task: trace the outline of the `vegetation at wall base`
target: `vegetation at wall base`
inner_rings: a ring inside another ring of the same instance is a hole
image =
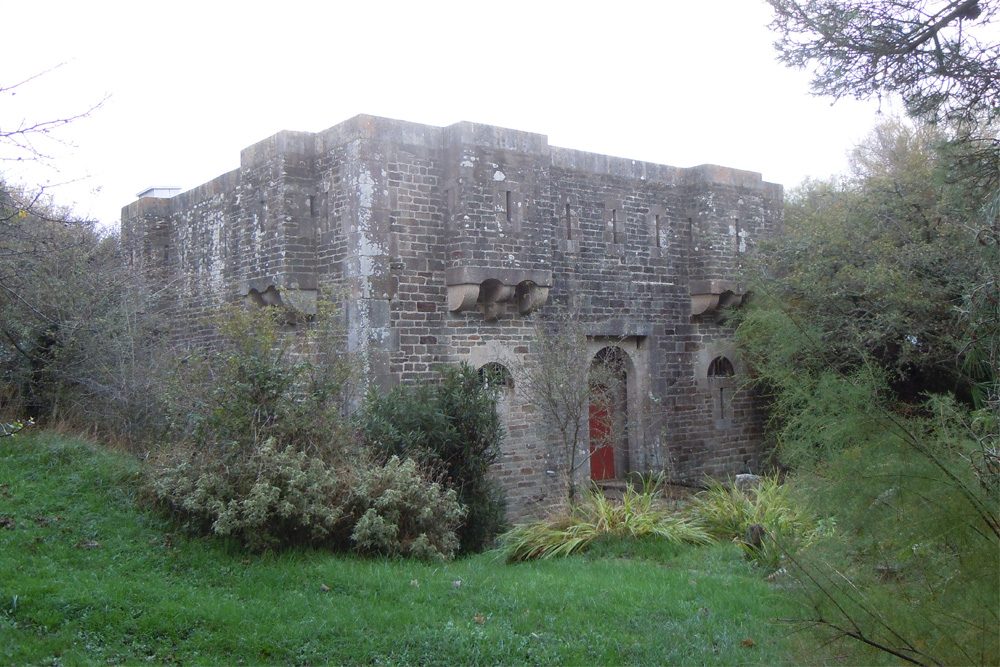
[[[772,572],[783,566],[787,558],[823,535],[832,534],[834,525],[833,519],[820,520],[808,510],[804,500],[795,494],[795,486],[782,483],[778,476],[764,476],[743,488],[731,481],[725,484],[716,480],[707,479],[707,489],[694,497],[689,510],[714,538],[733,541],[746,551],[748,559]]]
[[[478,552],[489,546],[505,524],[506,501],[502,490],[490,474],[491,467],[499,458],[504,432],[496,407],[498,382],[491,382],[470,365],[464,363],[456,367],[441,366],[437,382],[397,386],[384,393],[373,390],[368,394],[357,421],[364,442],[382,457],[410,457],[441,474],[456,491],[458,499],[466,509],[466,518],[458,530],[461,553]]]
[[[591,490],[576,503],[558,508],[546,517],[515,526],[501,537],[501,550],[509,561],[543,560],[568,556],[585,550],[597,540],[610,538],[634,540],[655,537],[669,543],[680,544],[708,544],[712,537],[699,522],[684,517],[663,502],[661,497],[662,475],[643,479],[641,487],[628,482],[621,502],[610,500],[599,487]]]
[[[273,308],[247,308],[237,305],[225,309],[212,323],[219,333],[213,347],[189,352],[188,362],[175,367],[166,401],[176,418],[168,432],[174,437],[151,457],[148,490],[154,504],[193,533],[236,538],[253,552],[304,545],[369,554],[448,560],[458,548],[456,533],[468,511],[435,468],[407,457],[381,457],[363,445],[341,412],[352,375],[350,357],[341,354],[311,355],[313,348],[336,350],[340,341],[332,312],[321,312],[312,325],[292,334],[283,330],[285,313]]]
[[[0,497],[0,662],[7,664],[102,664],[135,662],[209,664],[778,664],[790,640],[772,619],[791,615],[795,609],[745,562],[734,544],[699,547],[633,540],[596,543],[589,557],[506,565],[492,552],[443,564],[401,559],[367,558],[304,548],[250,553],[236,540],[191,537],[135,502],[142,488],[140,463],[87,442],[41,432],[0,440]]]

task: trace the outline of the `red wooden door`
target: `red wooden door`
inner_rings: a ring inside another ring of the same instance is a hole
[[[611,415],[605,406],[591,404],[589,411],[590,450],[591,454],[590,461],[591,479],[596,480],[613,479],[615,475],[614,464],[614,450],[610,443],[611,425]]]

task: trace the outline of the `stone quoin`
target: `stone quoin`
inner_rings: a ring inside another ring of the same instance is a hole
[[[319,133],[283,131],[242,151],[239,168],[186,192],[152,188],[122,210],[122,234],[135,262],[150,270],[170,296],[164,309],[172,319],[178,344],[204,343],[210,333],[200,318],[235,300],[282,306],[307,327],[321,289],[333,286],[343,294],[348,346],[365,360],[368,381],[382,387],[434,378],[437,365],[467,362],[475,367],[531,363],[534,329],[561,309],[576,312],[586,328],[593,360],[616,358],[624,376],[618,441],[601,477],[664,471],[674,480],[698,482],[706,475],[731,476],[758,465],[763,416],[758,400],[741,385],[742,369],[725,316],[746,297],[739,282],[742,259],[760,240],[780,233],[783,187],[762,181],[761,174],[710,165],[680,168],[549,146],[543,135],[466,122],[437,127],[361,115]],[[508,493],[511,517],[525,516],[564,497],[565,465],[561,449],[513,375],[499,404],[508,435],[495,474]],[[581,481],[593,472],[583,465]]]

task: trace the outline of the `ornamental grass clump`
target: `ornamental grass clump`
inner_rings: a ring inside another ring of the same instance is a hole
[[[657,536],[674,543],[704,544],[712,541],[709,533],[696,521],[679,516],[664,503],[661,496],[662,476],[646,478],[640,487],[628,483],[621,502],[608,499],[600,488],[591,490],[580,503],[567,506],[540,520],[516,526],[501,537],[502,550],[508,561],[521,561],[562,557],[585,550],[594,540],[607,536],[622,539],[635,539],[651,536]]]
[[[792,553],[807,544],[820,533],[831,530],[830,522],[820,522],[792,497],[789,487],[781,483],[776,476],[762,476],[754,487],[741,488],[734,484],[724,484],[716,480],[709,480],[707,489],[694,497],[690,510],[716,539],[732,539],[746,551],[748,558],[760,565],[776,570],[780,567],[785,552]]]

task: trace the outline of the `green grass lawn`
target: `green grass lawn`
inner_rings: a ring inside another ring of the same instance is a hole
[[[787,629],[772,619],[794,615],[796,610],[744,561],[734,546],[678,547],[655,541],[598,544],[587,556],[511,565],[492,553],[444,564],[363,559],[308,550],[251,555],[229,541],[192,538],[137,505],[142,470],[137,462],[77,440],[43,433],[0,441],[0,664],[174,663],[195,664],[772,664],[788,660]]]

